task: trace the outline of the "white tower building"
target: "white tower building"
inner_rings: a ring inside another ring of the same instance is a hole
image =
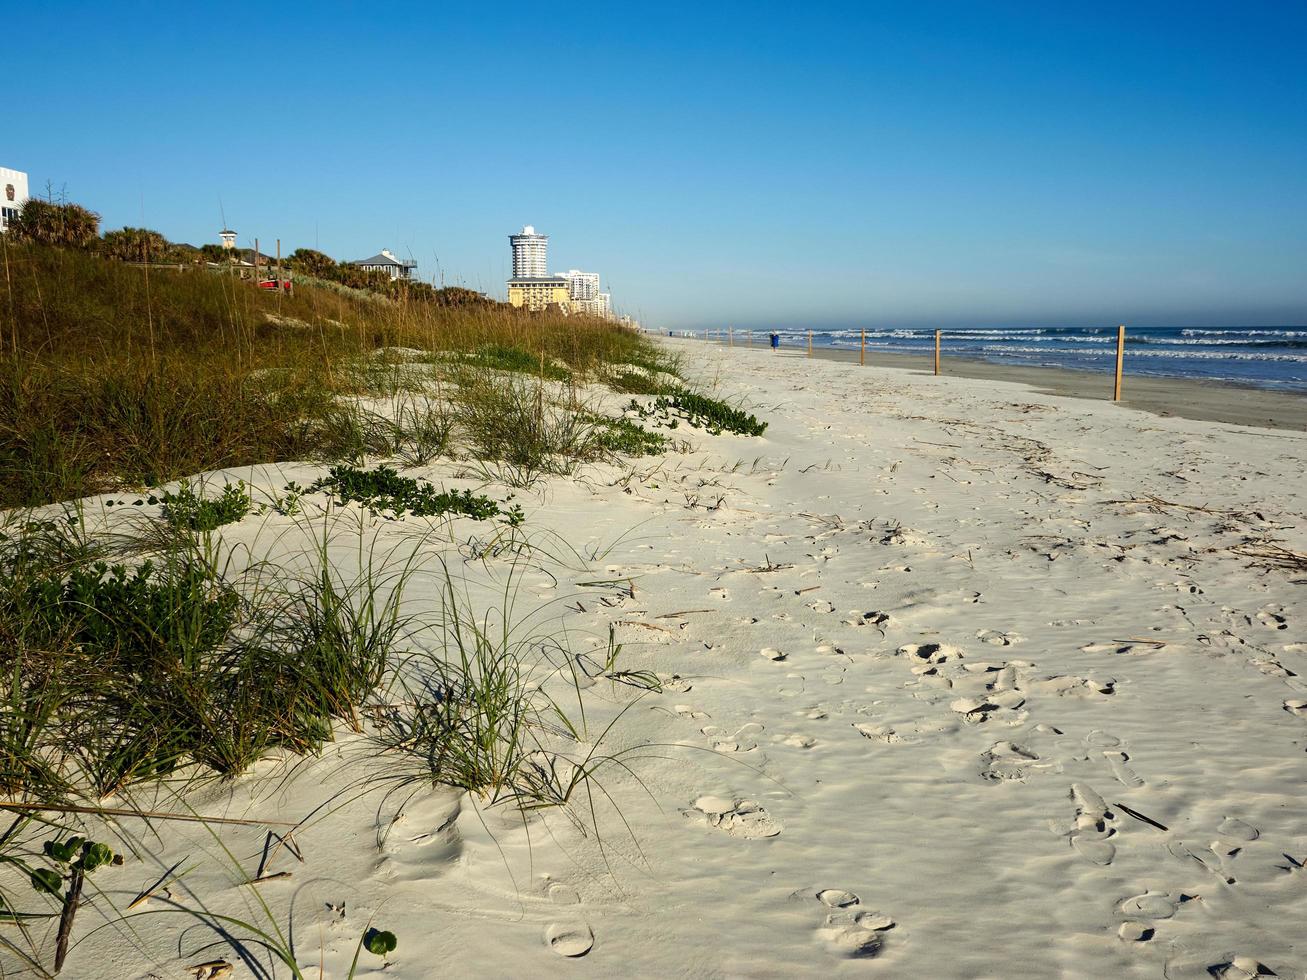
[[[28,198],[28,175],[24,172],[0,167],[0,232],[5,231],[11,221],[17,217],[19,211]]]
[[[223,250],[234,250],[236,246],[237,233],[229,229],[225,229],[219,233],[222,243]]]
[[[513,279],[548,277],[547,264],[547,254],[548,236],[537,234],[533,226],[526,225],[519,234],[509,235],[513,257]]]
[[[575,301],[589,301],[594,300],[598,297],[600,286],[600,279],[599,274],[580,271],[572,268],[566,274],[569,286],[570,298]]]

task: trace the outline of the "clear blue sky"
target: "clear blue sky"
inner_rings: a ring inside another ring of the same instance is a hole
[[[503,295],[509,233],[529,222],[551,236],[550,267],[599,270],[619,305],[655,326],[1031,323],[1305,323],[1307,315],[1307,4],[1297,0],[1268,3],[1004,3],[975,1],[850,4],[314,3],[255,8],[204,4],[91,3],[8,6],[4,69],[7,97],[0,164],[29,171],[34,192],[48,181],[103,214],[105,228],[146,224],[179,241],[213,242],[224,218],[247,242],[318,247],[339,258],[358,258],[387,247],[418,260],[421,274]]]

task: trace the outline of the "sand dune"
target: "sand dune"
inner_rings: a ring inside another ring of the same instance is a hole
[[[477,976],[1294,977],[1307,976],[1307,567],[1276,563],[1277,549],[1307,553],[1306,436],[1173,418],[981,380],[933,377],[685,343],[688,370],[771,422],[763,439],[688,433],[693,452],[603,468],[521,495],[532,534],[559,533],[576,554],[523,574],[518,604],[548,630],[565,630],[573,654],[598,653],[613,625],[626,669],[655,671],[664,684],[656,695],[596,675],[585,693],[591,734],[622,714],[600,747],[629,753],[597,778],[604,791],[562,811],[522,816],[447,790],[349,798],[298,835],[305,863],[281,860],[294,877],[254,886],[294,926],[305,975],[344,976],[358,931],[374,916],[400,938],[391,966],[365,976]],[[251,776],[196,803],[213,811],[299,819],[355,777],[349,741],[283,783]],[[183,833],[151,855],[158,864],[213,858],[189,881],[212,902],[248,903],[248,887],[223,882],[213,841]],[[134,976],[131,943],[120,937],[74,950],[69,976]],[[490,596],[501,564],[459,562],[470,590]],[[202,936],[176,934],[171,969],[193,961]],[[270,467],[238,475],[274,489],[300,470]],[[257,854],[264,837],[256,829],[226,840],[243,859]],[[227,537],[271,542],[279,528],[243,526]],[[459,486],[459,467],[445,463],[417,472]],[[468,526],[448,535],[451,555],[475,533]],[[403,542],[408,522],[393,522],[381,541]],[[415,602],[438,602],[435,578]],[[146,933],[177,924],[143,919]]]

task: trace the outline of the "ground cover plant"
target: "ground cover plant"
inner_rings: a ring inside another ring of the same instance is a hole
[[[666,395],[661,395],[648,405],[642,405],[633,399],[628,408],[642,419],[650,419],[669,428],[675,428],[678,421],[684,420],[690,426],[707,430],[711,434],[720,434],[724,431],[742,435],[761,436],[767,428],[767,423],[759,420],[752,414],[721,401],[681,387]]]
[[[375,511],[389,511],[398,516],[404,515],[438,517],[448,515],[465,516],[477,520],[487,520],[502,516],[509,524],[519,525],[525,517],[520,506],[512,505],[506,510],[491,498],[469,491],[439,491],[429,482],[403,476],[385,464],[369,470],[344,465],[331,467],[328,476],[317,481],[308,488],[308,492],[327,490],[342,504],[355,502]]]

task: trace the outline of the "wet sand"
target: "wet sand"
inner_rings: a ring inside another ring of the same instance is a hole
[[[1240,425],[1307,431],[1307,395],[1219,382],[1125,374],[1121,405],[1159,415]],[[1111,400],[1112,375],[1058,368],[998,364],[944,353],[941,365],[942,375],[1015,382],[1028,385],[1044,394],[1099,400]],[[866,364],[929,373],[933,371],[933,357],[868,351]],[[813,358],[858,364],[858,351],[814,347]],[[780,353],[786,356],[805,356],[805,348],[782,347]]]

